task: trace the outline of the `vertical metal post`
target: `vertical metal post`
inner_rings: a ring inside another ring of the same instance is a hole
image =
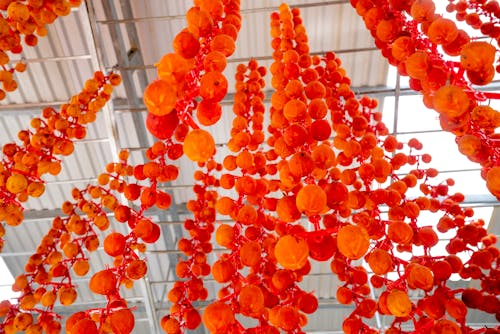
[[[375,317],[378,330],[381,331],[383,327],[382,318],[381,320],[380,314],[377,310],[375,313]],[[376,299],[374,288],[370,281],[371,280],[368,280],[368,284],[370,288],[371,294],[371,296],[373,300],[377,300],[377,297]]]
[[[396,72],[395,96],[394,106],[393,133],[396,137],[398,125],[399,104],[400,92],[400,76],[399,72]]]
[[[113,42],[114,52],[115,50],[119,68],[120,67],[130,65],[129,57],[134,57],[136,64],[142,62],[142,57],[138,51],[139,50],[127,50],[125,45],[120,27],[120,25],[111,25],[109,28],[109,32]],[[133,72],[131,71],[121,71],[123,87],[125,88],[125,92],[128,100],[128,104],[132,107],[139,106],[139,99],[136,88],[134,87]],[[117,17],[117,14],[112,1],[107,0],[101,2],[104,9],[104,13],[107,18],[113,19]],[[138,139],[140,143],[147,144],[148,142],[148,137],[144,130],[144,126],[140,127],[136,127]],[[132,113],[132,117],[134,124],[143,124],[143,119],[139,113]],[[140,81],[145,85],[145,79]],[[141,91],[146,87],[140,87]]]

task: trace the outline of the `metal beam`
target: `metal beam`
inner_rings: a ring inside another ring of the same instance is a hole
[[[367,86],[351,87],[352,91],[359,96],[367,95],[367,96],[380,98],[398,96],[413,96],[420,95],[420,92],[415,91],[408,87],[393,87],[382,85],[378,86]],[[114,110],[118,112],[133,112],[148,111],[144,104],[136,105],[128,105],[124,103],[126,101],[122,100],[115,100]],[[477,90],[479,92],[484,92],[500,90],[500,80],[495,80],[489,85]],[[235,93],[228,93],[225,98],[221,102],[222,105],[232,105]],[[264,93],[264,102],[269,102],[275,90],[266,90]]]
[[[465,207],[493,207],[497,208],[500,207],[500,203],[494,196],[487,194],[481,195],[466,195],[465,200],[462,206]],[[24,212],[25,217],[24,222],[36,222],[46,220],[50,220],[58,216],[62,216],[65,214],[59,209],[54,209],[50,210],[28,210]],[[161,215],[165,211],[154,208],[150,208],[147,212],[148,215]],[[179,215],[184,214],[188,215],[192,213],[184,209],[180,209],[181,207],[185,207],[185,203],[179,203],[177,212]],[[175,225],[184,223],[179,219],[173,218],[172,222],[164,220],[160,223],[166,225],[170,224]],[[114,216],[111,211],[107,216]],[[173,211],[169,211],[168,214],[172,214]]]
[[[318,298],[318,309],[354,309],[353,305],[339,304],[337,300],[333,298],[324,299],[320,298],[319,300]],[[206,300],[204,301],[197,301],[192,303],[195,308],[199,310],[203,309],[211,303],[215,301],[216,300]],[[171,308],[167,307],[160,307],[156,309],[158,310],[156,311],[167,311]]]
[[[47,102],[24,103],[18,103],[4,104],[0,105],[0,111],[2,114],[6,111],[20,111],[31,112],[35,111],[40,112],[42,108],[49,107],[59,108],[63,104],[68,103],[68,101],[51,101]]]
[[[185,19],[185,14],[178,15],[167,15],[163,16],[143,17],[129,17],[121,19],[114,19],[98,20],[97,23],[101,24],[112,25],[141,22],[164,21],[181,20]],[[313,7],[321,7],[335,5],[341,5],[349,3],[349,0],[335,0],[333,1],[321,1],[312,3],[308,3],[296,4],[292,6],[295,8],[299,8],[303,9]],[[241,9],[241,14],[261,13],[266,12],[272,12],[277,10],[277,7],[274,6],[270,7],[264,7],[248,9]]]
[[[320,51],[310,52],[310,56],[322,56],[329,52],[333,52],[336,54],[344,54],[366,52],[379,51],[379,49],[375,47],[364,47],[362,48],[344,49],[336,50]],[[273,60],[272,56],[258,56],[254,57],[229,58],[228,58],[226,63],[246,63],[250,60],[264,61]],[[118,66],[117,68],[121,70],[143,70],[154,69],[156,68],[154,64],[148,64],[141,66],[134,66],[122,67]]]
[[[91,60],[92,56],[88,54],[83,54],[83,55],[61,56],[48,57],[32,58],[22,58],[10,59],[10,63],[14,63],[21,62],[29,64],[30,63],[36,63],[57,62],[67,61],[80,60]]]
[[[3,113],[11,111],[16,111],[15,115],[19,115],[19,112],[23,112],[27,113],[36,111],[40,112],[42,108],[51,106],[57,108],[61,105],[67,103],[67,101],[50,101],[46,102],[24,103],[0,105],[0,113]],[[367,95],[373,97],[393,97],[396,93],[396,88],[387,86],[362,86],[358,87],[352,87],[352,90],[358,95]],[[129,104],[123,99],[115,98],[113,101],[113,110],[117,112],[138,112],[147,111],[146,107],[141,103],[134,106]],[[500,80],[495,80],[489,85],[476,90],[479,92],[486,92],[500,90]],[[408,87],[402,87],[399,92],[399,96],[411,96],[420,95],[420,93],[411,89]],[[228,93],[221,103],[227,105],[233,104],[234,93]],[[269,102],[274,91],[269,90],[264,92],[265,96],[264,102]],[[431,130],[426,132],[435,132],[441,130]],[[419,133],[418,131],[411,133]]]

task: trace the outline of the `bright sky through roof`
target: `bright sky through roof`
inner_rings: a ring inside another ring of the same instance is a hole
[[[2,257],[0,257],[0,300],[3,300],[10,299],[11,301],[19,295],[18,293],[12,291],[11,285],[14,283],[14,278],[9,270],[6,265]]]

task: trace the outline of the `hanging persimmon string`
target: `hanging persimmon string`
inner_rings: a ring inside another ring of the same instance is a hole
[[[76,8],[80,7],[82,1],[78,0],[62,1],[25,0],[21,1],[4,1],[0,2],[0,80],[2,84],[0,91],[0,100],[4,100],[8,92],[12,92],[16,90],[18,86],[17,82],[14,77],[14,72],[25,72],[27,65],[22,59],[12,66],[9,66],[10,54],[20,54],[23,50],[24,46],[35,47],[38,43],[38,37],[43,37],[47,35],[47,25],[53,24],[60,16],[65,16],[70,14],[72,8]]]
[[[423,146],[414,138],[405,145],[389,134],[386,128],[380,121],[380,113],[374,112],[376,102],[368,98],[356,99],[349,87],[350,82],[334,53],[322,58],[308,56],[307,38],[297,11],[282,5],[279,14],[273,14],[271,29],[275,63],[271,66],[272,84],[276,91],[272,98],[269,144],[272,150],[252,153],[250,124],[253,116],[249,112],[251,97],[257,87],[251,80],[258,77],[255,62],[249,64],[250,74],[245,74],[245,66],[237,67],[234,109],[235,117],[228,148],[236,154],[224,157],[219,185],[226,189],[235,188],[239,198],[224,196],[217,199],[216,210],[235,221],[235,226],[224,224],[217,228],[215,241],[232,252],[223,255],[211,266],[214,280],[224,285],[216,300],[204,309],[203,322],[212,333],[267,332],[298,332],[307,322],[305,315],[316,309],[303,306],[306,299],[314,305],[315,296],[299,291],[295,283],[310,271],[309,257],[323,262],[332,258],[331,269],[345,285],[338,288],[337,296],[340,302],[355,305],[355,309],[344,322],[343,328],[346,333],[373,332],[363,321],[373,317],[377,309],[383,314],[396,316],[389,331],[396,331],[402,322],[412,321],[416,331],[451,332],[483,332],[487,330],[473,331],[465,325],[466,308],[475,300],[447,287],[446,282],[452,273],[458,273],[462,278],[491,279],[500,253],[493,243],[497,238],[486,234],[482,220],[471,220],[472,210],[459,207],[464,198],[463,194],[449,194],[450,179],[434,186],[431,182],[438,174],[436,170],[422,166],[432,161],[430,155],[417,153]],[[438,233],[457,229],[457,234],[446,247],[449,256],[431,256],[429,251],[438,243]],[[173,315],[164,317],[162,325],[166,333],[181,333],[186,326],[185,320],[174,319],[178,306],[172,309]],[[470,295],[488,299],[497,306],[481,307],[482,311],[497,314],[499,309],[494,290],[487,288],[481,291],[470,289]],[[437,229],[421,224],[418,219],[422,211],[430,211],[443,216]],[[260,320],[257,327],[244,329],[236,317],[237,313]],[[197,162],[204,154],[205,145],[189,146],[188,156]],[[424,256],[414,256],[408,261],[400,259],[400,252],[413,252],[416,246],[424,247]],[[427,294],[417,303],[408,297],[408,289],[421,289]],[[364,267],[354,265],[352,260],[365,258],[374,273],[370,278]],[[467,250],[476,254],[465,264],[455,255]],[[371,299],[368,278],[373,287],[383,290],[379,300]],[[314,229],[308,230],[295,223],[305,215]],[[175,284],[168,297],[178,302],[180,282]],[[411,164],[415,168],[407,175],[396,175],[399,169]],[[409,199],[405,194],[412,188],[420,189],[422,195]],[[259,169],[257,163],[262,158],[268,161],[265,170]],[[399,272],[399,278],[389,279],[386,274],[393,271]],[[388,219],[382,219],[383,207],[388,207]],[[241,268],[252,268],[248,276],[242,275]],[[444,311],[438,314],[432,310],[435,305]],[[207,132],[203,131],[203,142],[209,142]],[[441,319],[447,313],[454,321]],[[179,245],[185,252],[187,243],[183,242]],[[283,197],[273,195],[279,188]],[[381,186],[388,180],[392,181],[389,186]],[[409,153],[402,153],[405,146],[409,149]]]
[[[71,306],[77,300],[77,289],[71,278],[71,271],[78,276],[86,276],[90,269],[88,253],[96,251],[102,241],[105,254],[113,258],[113,265],[93,274],[89,282],[90,292],[106,297],[107,303],[104,307],[80,311],[70,316],[66,322],[66,332],[71,333],[98,333],[98,330],[116,333],[130,333],[134,327],[134,316],[119,291],[120,286],[133,287],[133,282],[144,277],[147,271],[147,264],[139,254],[146,250],[146,244],[156,242],[161,234],[159,226],[143,215],[144,204],[140,205],[137,211],[120,204],[119,197],[131,184],[126,183],[125,178],[133,176],[134,168],[127,164],[128,152],[122,151],[120,155],[121,162],[108,164],[106,173],[101,174],[98,179],[99,185],[90,185],[81,190],[75,188],[72,192],[74,202],[66,201],[62,206],[62,210],[66,217],[57,217],[53,220],[51,228],[25,266],[26,273],[16,277],[13,289],[20,292],[19,303],[12,305],[7,301],[2,302],[3,308],[0,314],[5,317],[0,327],[0,331],[10,332],[25,331],[29,333],[44,330],[48,333],[57,333],[61,330],[60,317],[53,310],[57,299],[62,306]],[[110,211],[114,213],[114,218],[118,223],[127,224],[130,232],[126,234],[115,232],[108,233],[104,240],[100,241],[96,232],[109,230],[111,226],[108,216]],[[170,204],[169,194],[158,192],[157,206],[162,209],[167,209]],[[147,192],[150,187],[140,187],[139,191]],[[150,179],[148,183],[153,184],[156,180]],[[132,202],[139,197],[129,198]]]
[[[158,79],[152,82],[146,89],[144,93],[144,101],[149,112],[147,117],[155,117],[159,120],[171,113],[177,113],[179,119],[184,123],[194,129],[199,128],[193,119],[193,112],[196,108],[199,122],[204,125],[212,125],[220,119],[221,113],[220,102],[226,94],[228,89],[228,83],[222,72],[226,66],[226,58],[233,54],[235,50],[235,41],[241,25],[241,20],[239,14],[239,1],[234,0],[223,4],[221,1],[210,2],[202,1],[196,6],[189,9],[186,15],[187,27],[176,35],[173,41],[174,52],[164,55],[157,65]],[[195,102],[198,97],[202,98],[200,102]],[[162,131],[157,132],[163,137]]]
[[[375,40],[375,44],[392,65],[397,66],[400,74],[410,77],[410,87],[423,95],[424,104],[438,112],[442,129],[454,134],[460,152],[482,166],[481,176],[486,180],[487,189],[496,197],[500,199],[500,182],[498,176],[500,172],[500,145],[497,130],[500,125],[500,112],[487,105],[488,99],[500,99],[499,93],[478,91],[472,85],[483,86],[490,84],[495,76],[500,70],[497,59],[497,48],[500,35],[498,1],[481,1],[449,0],[446,9],[449,13],[455,13],[455,17],[458,22],[462,21],[477,31],[480,36],[490,38],[489,41],[472,38],[451,19],[444,18],[436,12],[436,5],[432,0],[394,1],[351,0],[351,4],[362,18]],[[455,56],[455,61],[444,60]]]
[[[45,192],[45,183],[43,179],[44,174],[57,175],[61,170],[61,157],[70,156],[74,151],[74,141],[86,138],[86,125],[95,121],[98,113],[105,105],[113,92],[113,87],[121,83],[121,77],[113,72],[107,75],[97,70],[92,78],[86,81],[82,92],[72,97],[68,103],[62,105],[59,112],[50,106],[44,109],[41,116],[31,119],[31,129],[21,130],[18,134],[19,143],[8,143],[3,145],[2,149],[3,157],[0,163],[0,222],[4,222],[10,226],[16,226],[22,223],[24,216],[24,209],[22,204],[31,197],[38,198]],[[0,231],[0,252],[3,247],[3,239],[4,232],[3,227]]]

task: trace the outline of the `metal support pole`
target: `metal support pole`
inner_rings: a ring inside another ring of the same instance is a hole
[[[88,60],[92,59],[92,55],[88,55],[87,54],[83,55],[63,56],[46,57],[32,58],[21,58],[11,59],[10,62],[13,63],[21,62],[26,63],[36,63],[57,62],[65,61],[80,60]]]
[[[310,52],[310,56],[321,56],[328,52],[333,52],[336,54],[344,54],[366,52],[379,51],[379,49],[375,47],[364,47],[366,48],[342,49],[338,50],[320,51]],[[264,61],[273,60],[272,56],[259,56],[255,57],[230,58],[226,62],[228,63],[246,63],[251,59],[259,61]],[[147,64],[145,65],[139,66],[117,67],[121,70],[140,70],[155,69],[154,64]]]
[[[127,23],[147,22],[158,21],[168,21],[185,19],[185,14],[181,15],[168,15],[164,16],[144,17],[140,17],[136,18],[131,16],[121,19],[112,19],[100,20],[96,22],[100,24],[113,25]],[[333,0],[331,1],[322,1],[310,3],[306,3],[293,5],[293,7],[302,9],[314,7],[321,7],[333,5],[339,5],[348,4],[350,0]],[[268,12],[276,11],[278,9],[274,6],[269,7],[265,7],[246,9],[241,10],[242,15],[246,14]]]

